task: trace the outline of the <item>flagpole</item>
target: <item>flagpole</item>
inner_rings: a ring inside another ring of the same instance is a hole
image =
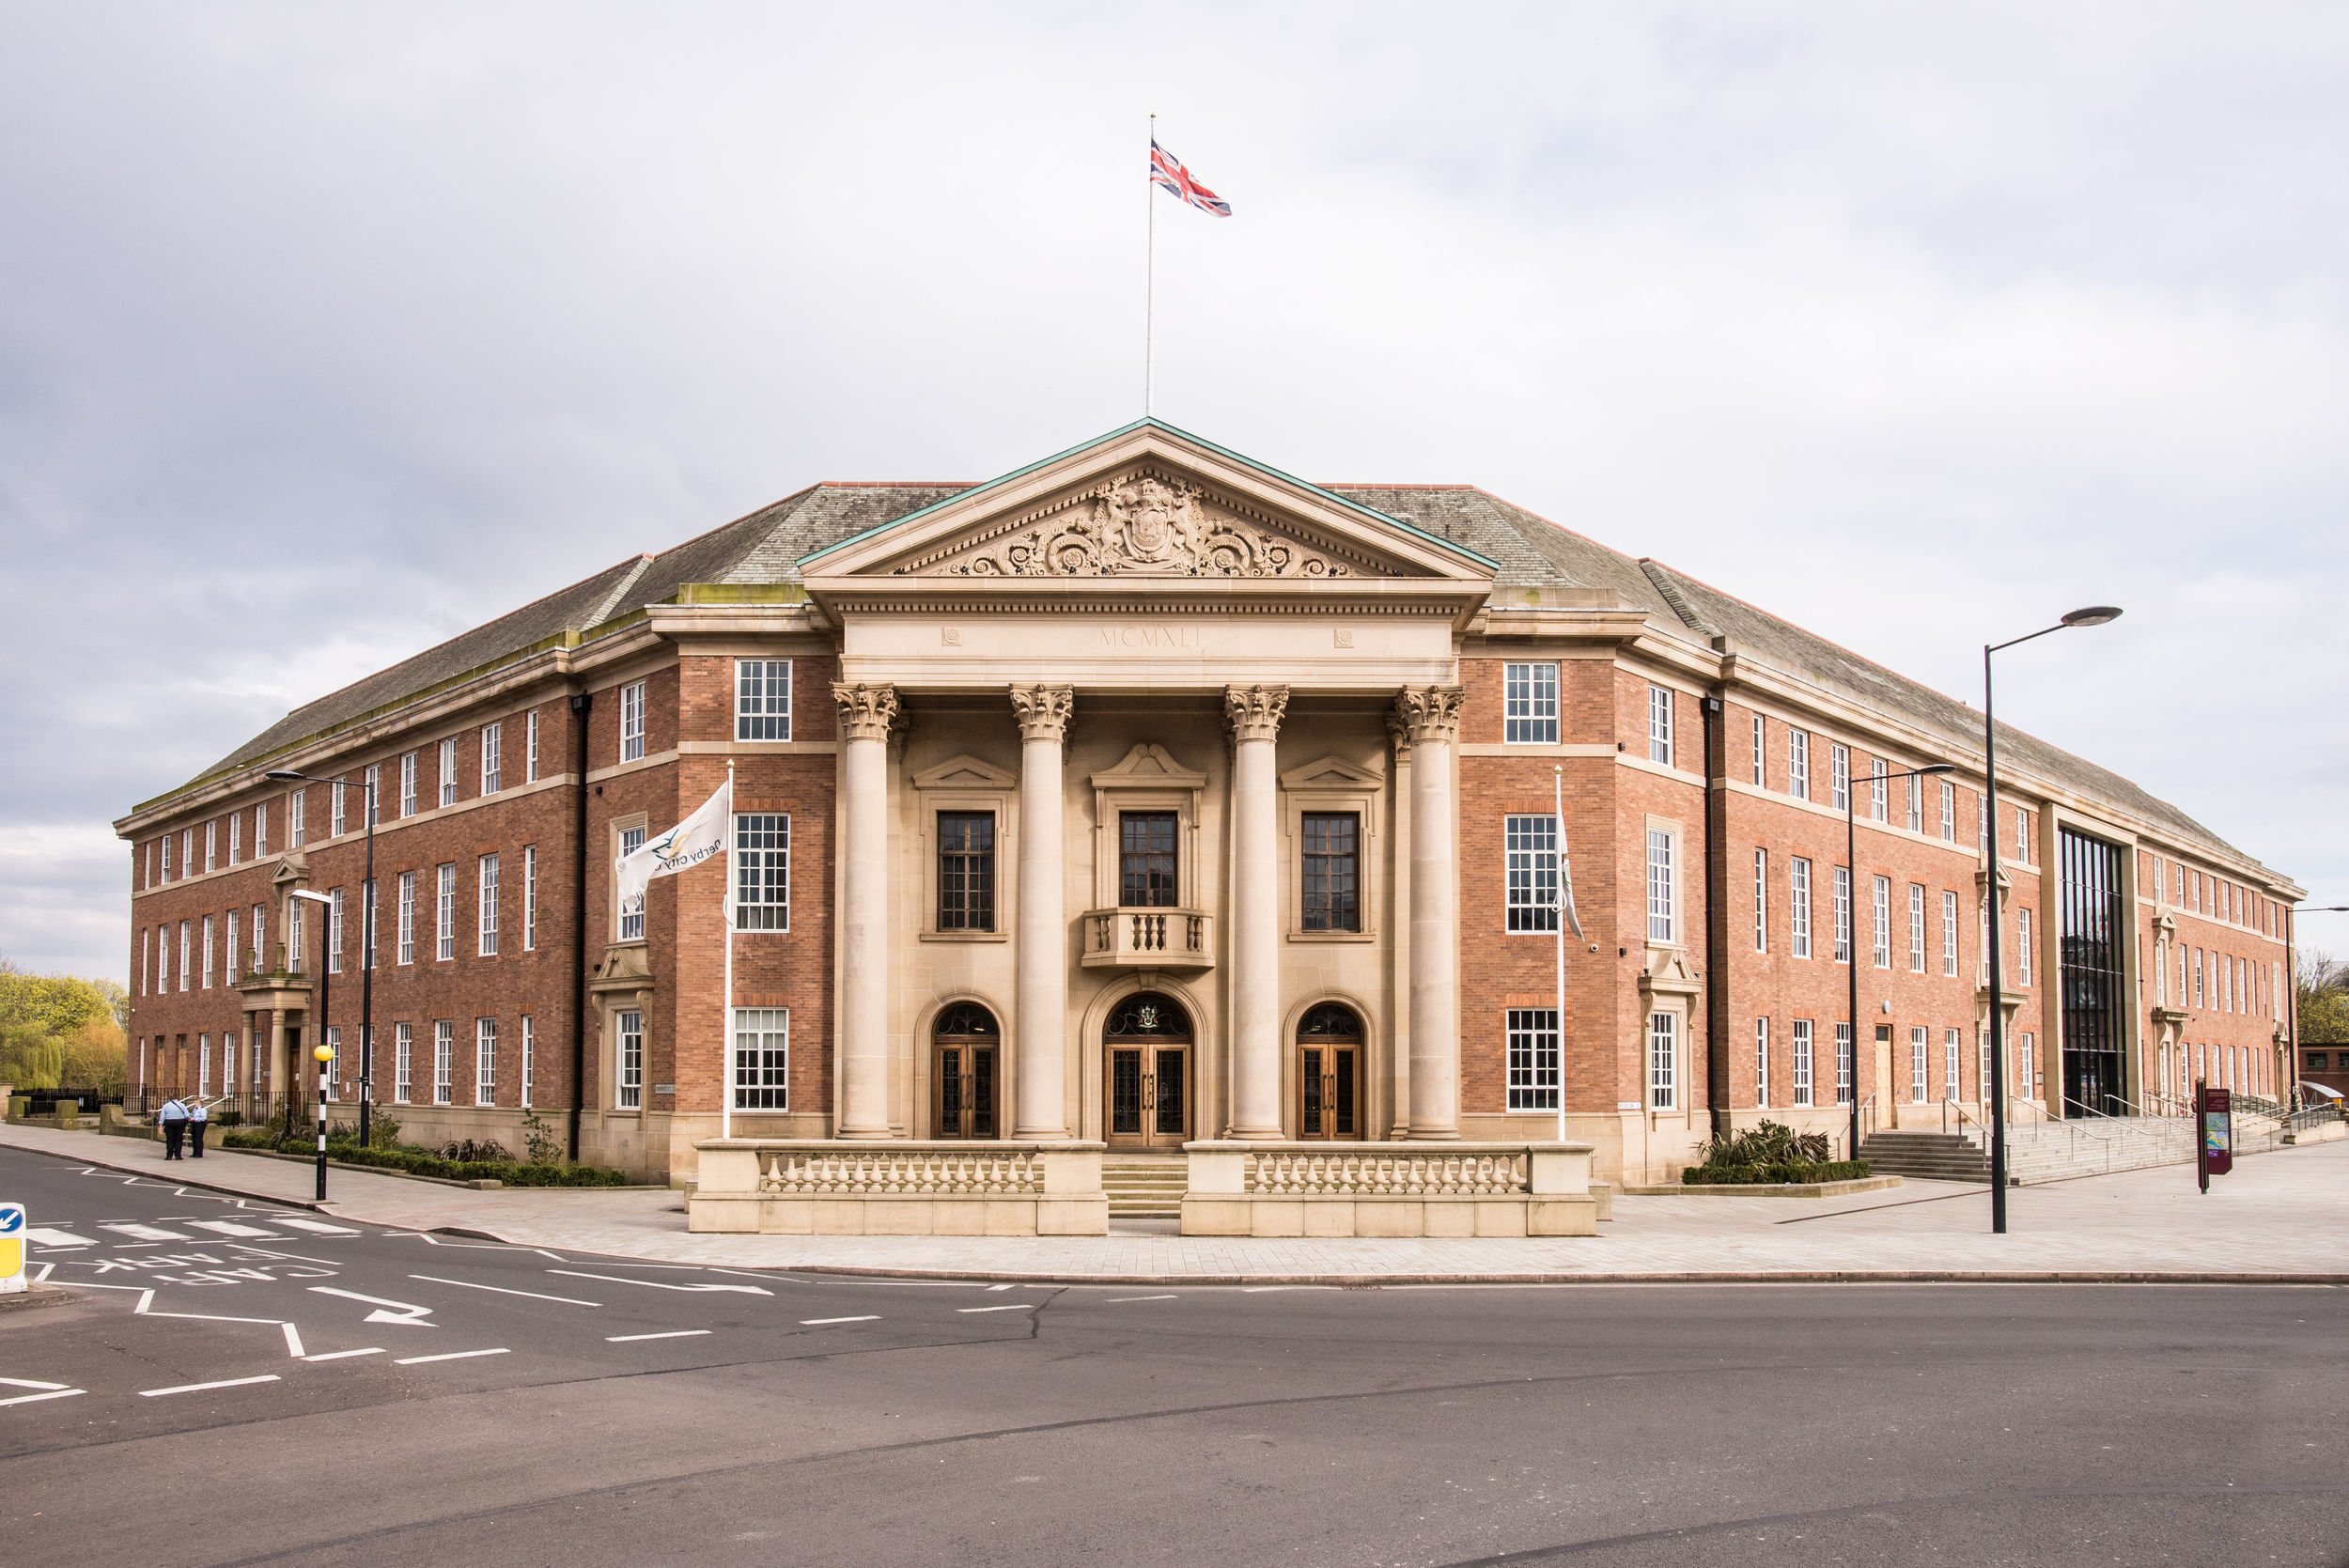
[[[732,829],[734,762],[730,757],[727,763],[728,821],[726,827],[725,891],[722,898],[722,919],[723,925],[723,1005],[722,1015],[721,1088],[722,1101],[721,1139],[731,1139],[731,1104],[734,1091],[732,1052],[734,1045],[732,993],[733,938],[732,854],[735,835]]]
[[[1145,305],[1145,418],[1152,417],[1154,402],[1154,302],[1156,173],[1153,162],[1150,179],[1145,180],[1146,222]],[[1149,116],[1149,142],[1151,159],[1156,157],[1155,113]]]
[[[1564,1095],[1564,939],[1566,927],[1565,909],[1565,840],[1563,811],[1563,765],[1554,765],[1554,803],[1557,859],[1555,906],[1555,1013],[1558,1063],[1557,1112],[1557,1141],[1563,1144],[1566,1137]]]

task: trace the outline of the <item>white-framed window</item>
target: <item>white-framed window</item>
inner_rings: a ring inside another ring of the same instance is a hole
[[[227,863],[231,866],[238,864],[241,857],[242,811],[230,814],[227,819]]]
[[[1991,850],[1992,843],[1986,793],[1977,798],[1979,843],[1980,853],[1986,857]]]
[[[2036,1097],[2038,1089],[2038,1077],[2034,1035],[2029,1032],[2019,1036],[2020,1047],[2021,1091],[2025,1097]]]
[[[498,1028],[495,1017],[476,1017],[474,1093],[474,1104],[477,1106],[493,1106],[495,1102],[495,1071]]]
[[[644,1043],[642,1013],[631,1009],[618,1011],[615,1016],[616,1055],[616,1106],[620,1109],[640,1109],[642,1104]]]
[[[1921,884],[1910,884],[1909,891],[1909,967],[1911,973],[1925,973],[1927,939],[1926,891]]]
[[[1651,828],[1647,834],[1647,874],[1648,938],[1651,942],[1670,944],[1676,940],[1676,873],[1673,834],[1666,830]]]
[[[252,951],[252,970],[257,973],[263,971],[265,967],[266,917],[264,905],[257,903],[251,907],[250,929]]]
[[[1797,958],[1812,958],[1812,861],[1801,857],[1791,857],[1790,862],[1790,932],[1792,955]]]
[[[415,872],[404,871],[399,874],[397,888],[397,964],[403,966],[414,963],[415,937]]]
[[[195,875],[194,831],[192,827],[181,831],[181,875],[183,879]]]
[[[1558,929],[1558,853],[1557,818],[1551,815],[1507,815],[1504,819],[1505,929],[1511,933],[1551,933]]]
[[[1811,797],[1809,765],[1810,748],[1810,736],[1808,731],[1789,727],[1789,792],[1794,798],[1808,800]]]
[[[1506,1107],[1511,1111],[1556,1110],[1562,1090],[1559,1017],[1555,1008],[1510,1008],[1505,1013],[1506,1070],[1507,1074]]]
[[[306,787],[298,787],[288,792],[287,802],[288,846],[292,848],[301,848],[306,844]]]
[[[1854,1066],[1854,1033],[1851,1022],[1839,1020],[1834,1026],[1836,1055],[1836,1079],[1837,1105],[1852,1104]]]
[[[330,890],[327,915],[326,969],[330,974],[343,973],[344,888],[336,887]]]
[[[1791,1069],[1792,1104],[1797,1108],[1811,1108],[1814,1103],[1814,1024],[1811,1019],[1794,1019],[1792,1023]]]
[[[225,1032],[222,1037],[222,1062],[221,1087],[223,1095],[234,1095],[237,1086],[241,1037],[235,1032]]]
[[[524,952],[536,951],[537,877],[536,846],[525,846],[523,849],[523,923],[522,948]]]
[[[1929,1030],[1923,1026],[1912,1026],[1910,1030],[1909,1070],[1911,1104],[1925,1104],[1929,1098]]]
[[[214,916],[208,914],[201,917],[201,960],[200,989],[212,988],[214,957]]]
[[[1755,1023],[1756,1105],[1758,1109],[1768,1109],[1771,1103],[1770,1049],[1770,1032],[1768,1017],[1756,1017]]]
[[[437,790],[437,806],[445,808],[458,802],[458,744],[454,737],[440,740],[438,748]]]
[[[1753,851],[1753,931],[1754,952],[1767,952],[1767,908],[1766,895],[1768,873],[1768,858],[1766,849],[1758,847]]]
[[[1889,788],[1888,765],[1883,758],[1871,758],[1871,780],[1870,810],[1873,820],[1889,821]]]
[[[2030,820],[2029,813],[2025,808],[2017,807],[2015,811],[2016,843],[2016,858],[2019,862],[2027,864],[2030,862],[2029,824]]]
[[[1559,666],[1553,662],[1504,663],[1504,743],[1554,744],[1561,739],[1560,718]]]
[[[1650,1105],[1653,1110],[1669,1110],[1676,1107],[1678,1039],[1678,1016],[1671,1011],[1652,1012],[1649,1018],[1648,1086]]]
[[[499,904],[500,859],[496,852],[480,856],[478,865],[478,890],[477,951],[480,955],[494,955],[498,953],[499,932],[498,913]]]
[[[1875,968],[1887,970],[1890,969],[1890,877],[1875,875],[1872,884],[1872,957]]]
[[[538,712],[534,708],[525,714],[525,783],[537,783],[539,776],[539,749],[540,728]]]
[[[1751,721],[1750,774],[1752,784],[1757,787],[1764,787],[1766,784],[1766,721],[1762,715],[1754,714]]]
[[[208,821],[204,826],[204,870],[208,875],[216,869],[217,821]]]
[[[268,815],[267,801],[261,801],[255,806],[254,857],[257,859],[267,855],[268,827]]]
[[[646,893],[641,893],[622,902],[618,910],[618,939],[624,941],[643,939]],[[646,835],[646,829],[641,826],[632,826],[619,830],[619,858],[625,858],[642,848]]]
[[[165,832],[160,839],[161,847],[162,881],[166,883],[171,880],[173,860],[171,835]]]
[[[1649,689],[1648,714],[1650,760],[1671,766],[1673,761],[1673,699],[1672,690],[1652,684]]]
[[[201,1095],[208,1093],[210,1074],[211,1041],[210,1033],[198,1033],[198,1057],[196,1081],[197,1094]]]
[[[307,901],[289,901],[284,906],[288,930],[288,947],[289,967],[298,973],[304,960]]]
[[[1954,978],[1959,975],[1959,903],[1956,892],[1945,890],[1941,894],[1942,911],[1942,972],[1945,977]]]
[[[1850,752],[1846,744],[1830,742],[1830,804],[1837,812],[1849,809],[1851,802]]]
[[[1945,842],[1955,842],[1957,807],[1956,787],[1952,781],[1944,778],[1940,783],[1940,812],[1939,833]]]
[[[2027,986],[2032,983],[2032,911],[2025,907],[2016,910],[2018,932],[2017,965],[2019,983]]]
[[[790,818],[786,813],[742,813],[735,816],[736,929],[750,931],[788,931],[789,925],[790,862]]]
[[[1987,1032],[1978,1029],[1975,1033],[1977,1063],[1977,1102],[1987,1104],[1991,1097],[1993,1065]]]
[[[485,796],[497,793],[501,788],[502,766],[502,722],[492,722],[484,725],[480,732],[480,793]]]
[[[191,989],[192,948],[192,926],[190,921],[182,919],[179,924],[179,990],[185,993]],[[2198,981],[2200,968],[2198,955]]]
[[[150,840],[145,845],[143,860],[142,889],[156,885],[156,841]],[[140,1036],[143,1048],[145,1037]]]
[[[1962,1097],[1961,1071],[1961,1031],[1956,1028],[1945,1028],[1943,1032],[1944,1060],[1944,1099],[1956,1100]]]
[[[792,668],[790,660],[738,659],[736,662],[736,740],[740,741],[789,741],[792,737]]]
[[[646,753],[646,681],[638,680],[620,687],[619,759],[622,763],[641,759]]]
[[[456,944],[456,868],[454,862],[443,862],[436,867],[436,961],[454,960]]]
[[[733,1090],[735,1110],[787,1111],[788,1011],[781,1008],[737,1008],[734,1013]]]
[[[380,765],[369,765],[363,771],[363,811],[366,826],[371,827],[380,824]]]
[[[1839,963],[1851,963],[1853,955],[1853,886],[1850,867],[1839,865],[1834,867],[1832,879],[1833,960]]]
[[[433,1103],[437,1105],[453,1104],[453,1019],[434,1021]]]
[[[395,1061],[394,1103],[410,1103],[412,1090],[413,1027],[412,1022],[395,1023]]]
[[[534,1105],[535,1075],[535,1026],[533,1015],[525,1014],[520,1017],[520,1107],[529,1109]]]
[[[339,837],[346,831],[347,816],[347,785],[342,780],[336,780],[329,786],[330,837]]]
[[[399,760],[399,780],[400,817],[405,818],[416,814],[418,807],[418,753],[413,751],[402,754]]]
[[[1913,773],[1906,781],[1906,827],[1911,832],[1921,833],[1923,830],[1924,815],[1923,778]]]

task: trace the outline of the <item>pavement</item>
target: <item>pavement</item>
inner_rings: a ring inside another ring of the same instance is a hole
[[[682,1195],[666,1190],[467,1189],[334,1169],[323,1215],[401,1229],[678,1265],[912,1278],[1121,1283],[1263,1284],[1723,1281],[1912,1281],[2349,1283],[2349,1141],[2246,1157],[2202,1195],[2186,1165],[2010,1189],[2010,1234],[1990,1235],[1986,1188],[1913,1181],[1896,1189],[1829,1199],[1618,1196],[1598,1237],[1518,1239],[1277,1239],[1180,1237],[1170,1221],[1128,1222],[1110,1236],[1004,1238],[692,1235],[685,1232]],[[0,1143],[283,1203],[308,1203],[315,1178],[307,1166],[214,1148],[201,1160],[165,1164],[157,1143],[30,1126],[1,1126]]]

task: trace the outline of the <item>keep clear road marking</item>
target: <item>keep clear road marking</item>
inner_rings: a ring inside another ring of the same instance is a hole
[[[771,1292],[762,1286],[716,1283],[673,1283],[656,1281],[632,1279],[562,1269],[548,1269],[550,1274],[631,1284],[651,1288],[697,1293],[723,1292],[772,1296]]]
[[[410,1279],[427,1282],[434,1282],[464,1288],[527,1297],[548,1301],[594,1308],[602,1304],[582,1299],[567,1297],[431,1277],[411,1275]]]
[[[958,1313],[994,1312],[1007,1311],[1035,1310],[1039,1303],[1023,1303],[987,1307],[957,1309]]]
[[[72,1397],[87,1391],[62,1384],[17,1378],[0,1377],[0,1386],[24,1388],[42,1391],[0,1400],[0,1407]]]
[[[355,1229],[291,1216],[272,1216],[272,1223],[317,1234],[343,1235],[354,1235],[364,1234]]]
[[[196,1219],[188,1222],[194,1228],[210,1231],[226,1236],[262,1239],[281,1239],[277,1233],[232,1221]]]
[[[194,1391],[202,1391],[273,1382],[282,1380],[278,1374],[265,1374],[257,1376],[163,1388],[140,1391],[140,1397],[158,1397]]]
[[[92,1239],[70,1232],[54,1228],[28,1228],[24,1233],[25,1239],[38,1245],[54,1248],[89,1246],[98,1244]]]
[[[135,1222],[101,1222],[100,1227],[124,1234],[139,1241],[153,1242],[194,1239],[184,1233]]]
[[[1129,1297],[1103,1298],[1104,1302],[1110,1304],[1131,1302],[1159,1301],[1178,1298],[1176,1295],[1167,1294]]]
[[[507,1348],[501,1347],[397,1358],[394,1364],[408,1365],[501,1355],[510,1353]]]
[[[607,1343],[627,1343],[683,1337],[706,1336],[713,1331],[707,1329],[696,1329],[612,1336],[606,1336]]]
[[[879,1314],[837,1317],[805,1320],[800,1320],[801,1326],[822,1326],[879,1320]]]
[[[312,1292],[354,1300],[382,1309],[397,1310],[373,1312],[364,1320],[370,1323],[380,1322],[436,1328],[441,1326],[422,1320],[435,1309],[428,1306],[420,1306],[375,1297],[332,1287],[314,1286],[309,1288]]]
[[[385,1353],[381,1347],[369,1347],[310,1355],[303,1358],[305,1361],[320,1362]]]

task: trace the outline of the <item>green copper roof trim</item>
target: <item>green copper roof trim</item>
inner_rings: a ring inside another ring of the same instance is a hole
[[[1145,417],[1054,455],[1037,460],[916,510],[864,530],[797,559],[800,567],[914,520],[935,510],[1010,482],[1044,467],[1145,427],[1162,430],[1238,464],[1307,491],[1343,508],[1400,530],[1490,569],[1498,570],[1499,563],[1457,542],[1441,537],[1403,520],[1379,511],[1152,417]]]

